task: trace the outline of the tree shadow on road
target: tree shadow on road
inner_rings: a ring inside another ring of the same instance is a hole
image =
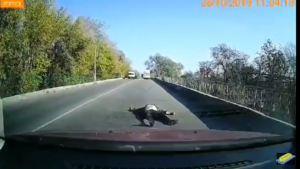
[[[245,108],[240,107],[236,105],[222,101],[221,100],[204,95],[199,94],[194,91],[184,88],[178,86],[170,83],[165,82],[155,79],[153,79],[154,82],[167,92],[199,118],[202,122],[206,124],[209,129],[224,130],[235,131],[239,131],[260,132],[291,136],[294,135],[295,129],[287,125],[271,119],[254,112]]]

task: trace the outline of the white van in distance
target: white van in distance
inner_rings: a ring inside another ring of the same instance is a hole
[[[144,79],[150,79],[150,70],[145,70],[143,76]]]
[[[128,74],[128,78],[130,79],[133,78],[131,79],[135,78],[135,72],[130,71]]]

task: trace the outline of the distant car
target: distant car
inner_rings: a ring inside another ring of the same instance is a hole
[[[130,79],[134,79],[136,77],[135,72],[128,72],[128,78]]]
[[[144,79],[150,79],[151,78],[150,75],[150,70],[145,70],[143,76]]]

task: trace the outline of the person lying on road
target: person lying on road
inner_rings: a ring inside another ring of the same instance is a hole
[[[129,111],[133,113],[138,120],[144,125],[148,126],[153,127],[155,123],[155,121],[159,121],[166,125],[170,125],[168,126],[174,125],[178,123],[178,119],[172,120],[174,119],[170,119],[167,115],[175,115],[175,112],[171,112],[166,110],[162,110],[158,108],[155,104],[148,104],[141,108],[134,108],[130,107],[129,110]],[[149,125],[147,125],[143,120],[148,121]]]

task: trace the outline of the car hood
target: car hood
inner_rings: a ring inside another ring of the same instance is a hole
[[[145,128],[137,130],[129,129],[105,130],[69,130],[65,131],[61,130],[49,130],[39,131],[27,133],[16,135],[6,136],[9,138],[20,139],[24,139],[30,137],[44,137],[67,138],[91,140],[111,141],[134,142],[180,142],[203,141],[219,141],[230,140],[245,139],[262,138],[275,137],[280,135],[272,134],[255,132],[235,131],[213,130],[208,129],[202,130],[198,130],[160,129]]]

